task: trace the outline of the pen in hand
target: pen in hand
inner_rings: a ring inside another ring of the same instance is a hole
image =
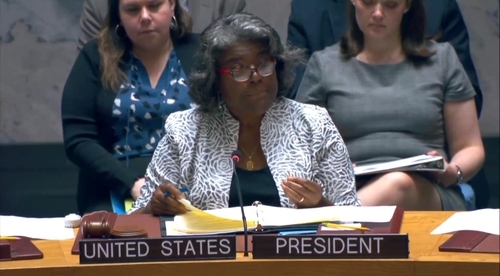
[[[180,190],[178,190],[182,193],[185,193],[189,191],[190,190],[186,187],[182,187],[184,188],[180,188]],[[165,192],[164,195],[166,197],[168,197],[172,195],[168,192]]]

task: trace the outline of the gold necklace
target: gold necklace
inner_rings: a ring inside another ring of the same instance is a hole
[[[258,144],[257,144],[254,149],[251,155],[248,155],[246,151],[245,151],[243,147],[240,146],[240,147],[245,154],[245,156],[246,154],[249,160],[247,162],[247,170],[252,171],[254,168],[254,164],[252,160],[251,160],[256,151],[256,150],[258,146]]]

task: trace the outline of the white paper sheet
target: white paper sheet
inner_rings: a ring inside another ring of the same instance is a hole
[[[352,222],[369,222],[382,223],[389,222],[392,218],[395,212],[396,206],[371,206],[367,207],[345,206],[336,206],[300,209],[276,207],[262,205],[257,208],[253,206],[248,206],[244,207],[246,217],[248,221],[257,222],[264,227],[271,226],[281,226],[294,225],[308,223],[335,221]],[[224,209],[208,210],[204,212],[226,219],[241,221],[241,211],[239,207],[233,207]],[[185,231],[179,229],[189,229],[188,224],[186,221],[187,217],[183,215],[179,215],[174,218],[174,223],[166,223],[167,231],[171,235],[176,235]],[[236,230],[221,230],[216,233],[226,233]],[[214,231],[208,231],[203,234],[209,234]]]
[[[378,173],[392,171],[396,170],[405,171],[439,171],[445,169],[443,159],[441,156],[419,155],[417,156],[411,157],[394,161],[372,164],[362,165],[358,165],[354,167],[354,171],[355,175],[361,175],[373,173]]]
[[[200,235],[198,236],[217,234],[224,234],[224,232],[205,233],[197,234],[189,234],[175,230],[175,222],[173,221],[165,221],[166,231],[168,234],[168,236],[193,236]],[[321,230],[324,231],[352,231],[352,229],[346,228],[331,228],[323,226],[322,226]],[[345,225],[353,227],[360,227],[363,225],[360,223],[347,223],[343,225]],[[226,233],[234,233],[230,231]],[[296,230],[299,231],[301,230]]]
[[[467,230],[472,231],[477,231],[496,235],[500,235],[500,214],[499,209],[481,209],[473,211],[465,212],[458,212],[454,214],[434,230],[430,233],[435,235],[439,234],[443,234],[454,233],[454,232]]]
[[[394,213],[396,206],[374,206],[366,207],[344,206],[337,206],[314,208],[309,208],[299,209],[264,206],[263,210],[264,216],[264,220],[263,225],[272,226],[276,226],[296,224],[303,220],[313,220],[330,221],[334,220],[354,222],[377,222],[382,223],[390,221]]]
[[[64,223],[64,218],[29,218],[14,216],[0,216],[0,236],[22,236],[36,239],[51,240],[59,240],[74,239],[74,233],[72,228],[65,228]]]
[[[397,206],[365,206],[361,207],[349,206],[334,206],[315,208],[308,208],[300,209],[276,207],[262,205],[258,207],[260,211],[259,221],[262,225],[271,226],[277,226],[299,224],[305,221],[321,220],[323,221],[336,220],[345,221],[385,223],[391,220]],[[209,210],[205,212],[218,216],[230,219],[241,220],[241,212],[239,206],[225,209]],[[257,211],[255,207],[251,206],[247,206],[244,208],[247,221],[253,220],[257,220]]]
[[[209,232],[197,234],[193,234],[181,232],[177,230],[176,230],[174,221],[165,221],[166,231],[167,235],[170,236],[198,236],[211,235],[229,233],[235,233],[231,231],[227,232],[215,232],[211,233]]]

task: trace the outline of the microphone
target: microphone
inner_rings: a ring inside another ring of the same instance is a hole
[[[233,173],[236,189],[237,187],[237,192],[240,206],[243,224],[244,234],[244,256],[248,258],[248,231],[246,217],[244,212],[244,208],[241,189],[238,176],[236,170],[236,165],[240,160],[241,156],[241,152],[238,150],[234,150],[232,153],[231,158],[233,162]]]

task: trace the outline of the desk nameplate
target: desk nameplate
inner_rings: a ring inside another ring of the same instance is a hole
[[[405,259],[409,258],[409,240],[407,234],[350,234],[334,235],[330,234],[314,235],[292,235],[288,236],[274,235],[263,235],[253,235],[253,258],[256,259],[389,259]]]
[[[79,248],[80,264],[119,263],[180,261],[189,260],[209,260],[232,259],[236,259],[236,238],[233,234],[226,236],[198,236],[151,238],[117,239],[83,239],[79,241]]]

